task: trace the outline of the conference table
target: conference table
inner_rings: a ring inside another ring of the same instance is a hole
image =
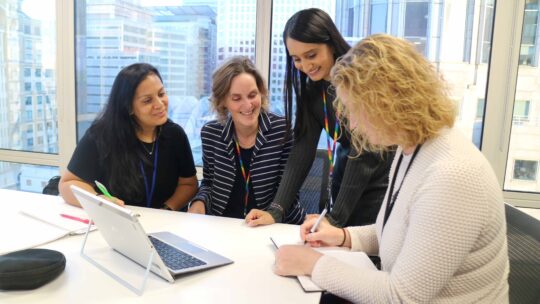
[[[53,281],[35,290],[23,291],[0,291],[0,303],[173,303],[319,303],[321,292],[305,292],[295,277],[280,277],[272,272],[275,249],[269,237],[298,234],[298,226],[281,224],[251,228],[246,225],[243,220],[212,216],[128,206],[141,215],[139,219],[146,232],[169,231],[233,260],[233,264],[198,272],[178,276],[172,284],[153,274],[149,275],[143,294],[139,296],[96,267],[80,255],[84,235],[69,235],[36,247],[61,251],[66,256],[66,267],[64,272]],[[37,210],[49,208],[75,208],[67,205],[60,197],[4,189],[0,189],[0,243],[16,236],[27,237],[30,233],[22,222],[14,219],[21,216],[20,211],[23,207]],[[111,249],[97,230],[89,233],[85,253],[115,274],[135,284],[144,277],[144,269]]]

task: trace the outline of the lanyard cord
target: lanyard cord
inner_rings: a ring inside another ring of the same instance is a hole
[[[158,143],[159,137],[158,137],[155,142],[155,151],[153,165],[153,169],[151,186],[148,185],[148,181],[147,179],[142,160],[140,163],[140,167],[143,177],[145,186],[146,196],[146,205],[149,209],[151,206],[152,200],[155,187],[157,168],[158,152],[158,147],[159,147]]]
[[[396,169],[395,169],[391,184],[390,185],[388,194],[387,199],[386,207],[383,224],[383,230],[386,223],[391,213],[395,202],[397,198],[402,186],[404,181],[411,166],[421,147],[421,145],[418,145],[415,150],[407,167],[403,177],[398,188],[394,194],[393,192],[395,183],[399,170],[403,158],[403,154],[401,154],[396,165]]]
[[[333,204],[332,201],[332,196],[331,189],[333,172],[335,160],[335,153],[336,147],[339,128],[339,121],[337,115],[335,121],[333,138],[333,142],[331,145],[331,140],[332,138],[330,134],[329,124],[326,95],[324,88],[323,87],[322,94],[323,101],[324,121],[324,125],[327,137],[327,146],[329,165],[329,181],[327,185],[327,189],[330,204],[326,207],[329,211]]]
[[[241,155],[240,144],[239,146],[238,140],[235,139],[235,145],[240,167],[244,182],[245,187],[244,188],[245,193],[244,202],[244,216],[248,215],[247,214],[247,210],[249,194],[250,173],[252,173],[250,171],[246,170],[246,166],[245,168]]]

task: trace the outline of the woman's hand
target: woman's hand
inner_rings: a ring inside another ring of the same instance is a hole
[[[306,214],[304,221],[304,222],[311,219],[315,218],[316,219],[321,215],[316,213],[314,214]],[[327,221],[326,217],[322,220],[326,220]]]
[[[317,220],[317,217],[310,217],[304,221],[304,222],[300,227],[300,235],[301,239],[308,243],[311,247],[334,246],[338,246],[344,244],[344,238],[343,229],[335,227],[330,224],[326,218],[320,221],[318,228],[315,232],[311,233],[311,229],[315,224]]]
[[[274,272],[279,275],[285,276],[311,275],[315,264],[322,255],[322,254],[307,246],[293,245],[282,245],[277,251],[275,257],[275,265]]]
[[[271,214],[265,211],[257,209],[252,209],[247,215],[245,219],[245,223],[246,222],[248,226],[253,227],[261,225],[265,225],[274,224],[275,222],[274,218],[271,215]]]
[[[125,207],[125,202],[122,200],[118,198],[113,196],[114,197],[107,197],[106,195],[100,194],[96,194],[100,197],[107,200],[120,206]]]
[[[199,200],[195,201],[193,201],[190,206],[190,207],[187,212],[190,213],[201,214],[205,214],[205,204],[203,201]]]

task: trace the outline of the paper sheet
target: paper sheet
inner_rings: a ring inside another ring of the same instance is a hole
[[[351,266],[365,269],[366,268],[376,270],[375,266],[364,252],[353,252],[346,248],[340,247],[323,247],[314,249],[322,253],[333,257]],[[305,292],[318,292],[325,290],[314,283],[309,276],[297,276],[298,279]],[[275,246],[278,248],[283,245],[303,245],[303,243],[298,236],[285,238],[283,237],[272,237],[271,240]]]
[[[88,217],[83,209],[71,206],[63,202],[58,200],[58,197],[52,197],[50,202],[42,202],[47,200],[48,196],[35,196],[40,201],[19,203],[16,198],[3,201],[5,212],[0,214],[0,254],[36,247],[50,242],[71,234],[81,234],[86,232],[88,225],[79,221],[62,217],[60,214],[64,214],[83,219],[87,219]],[[25,195],[32,196],[32,194],[26,194]]]
[[[60,216],[63,214],[76,218],[86,220],[88,217],[83,209],[66,205],[61,205],[60,208],[54,208],[58,206],[51,206],[48,208],[35,209],[27,208],[21,208],[20,213],[38,220],[65,230],[70,234],[81,234],[85,233],[88,226],[88,224],[72,219],[67,218]]]
[[[0,229],[0,255],[14,251],[35,247],[55,240],[66,236],[69,232],[67,230],[43,223],[25,215],[21,214],[16,214],[9,216],[0,216],[0,220],[2,223],[2,227],[8,227],[11,229]],[[12,231],[16,229],[16,234]]]

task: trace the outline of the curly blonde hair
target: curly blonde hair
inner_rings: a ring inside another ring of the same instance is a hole
[[[212,108],[218,115],[218,119],[221,123],[225,122],[228,116],[228,112],[224,105],[226,98],[228,98],[231,85],[234,78],[239,75],[245,73],[252,75],[254,78],[261,97],[261,107],[264,111],[268,111],[269,104],[268,99],[268,91],[264,81],[261,75],[255,66],[249,58],[244,56],[234,56],[221,65],[214,73],[212,79],[212,94],[210,99]]]
[[[455,103],[448,97],[446,83],[431,64],[418,52],[412,44],[404,40],[385,34],[377,34],[364,39],[357,44],[346,54],[336,62],[331,72],[332,82],[337,89],[346,93],[348,97],[346,109],[337,97],[335,104],[341,117],[347,122],[345,111],[354,116],[362,111],[379,136],[386,139],[391,139],[394,143],[403,147],[411,147],[423,143],[429,139],[436,137],[440,130],[445,127],[453,127],[456,115]],[[359,129],[352,130],[353,143],[359,152],[365,149],[382,151],[388,148],[378,145],[370,144]]]

